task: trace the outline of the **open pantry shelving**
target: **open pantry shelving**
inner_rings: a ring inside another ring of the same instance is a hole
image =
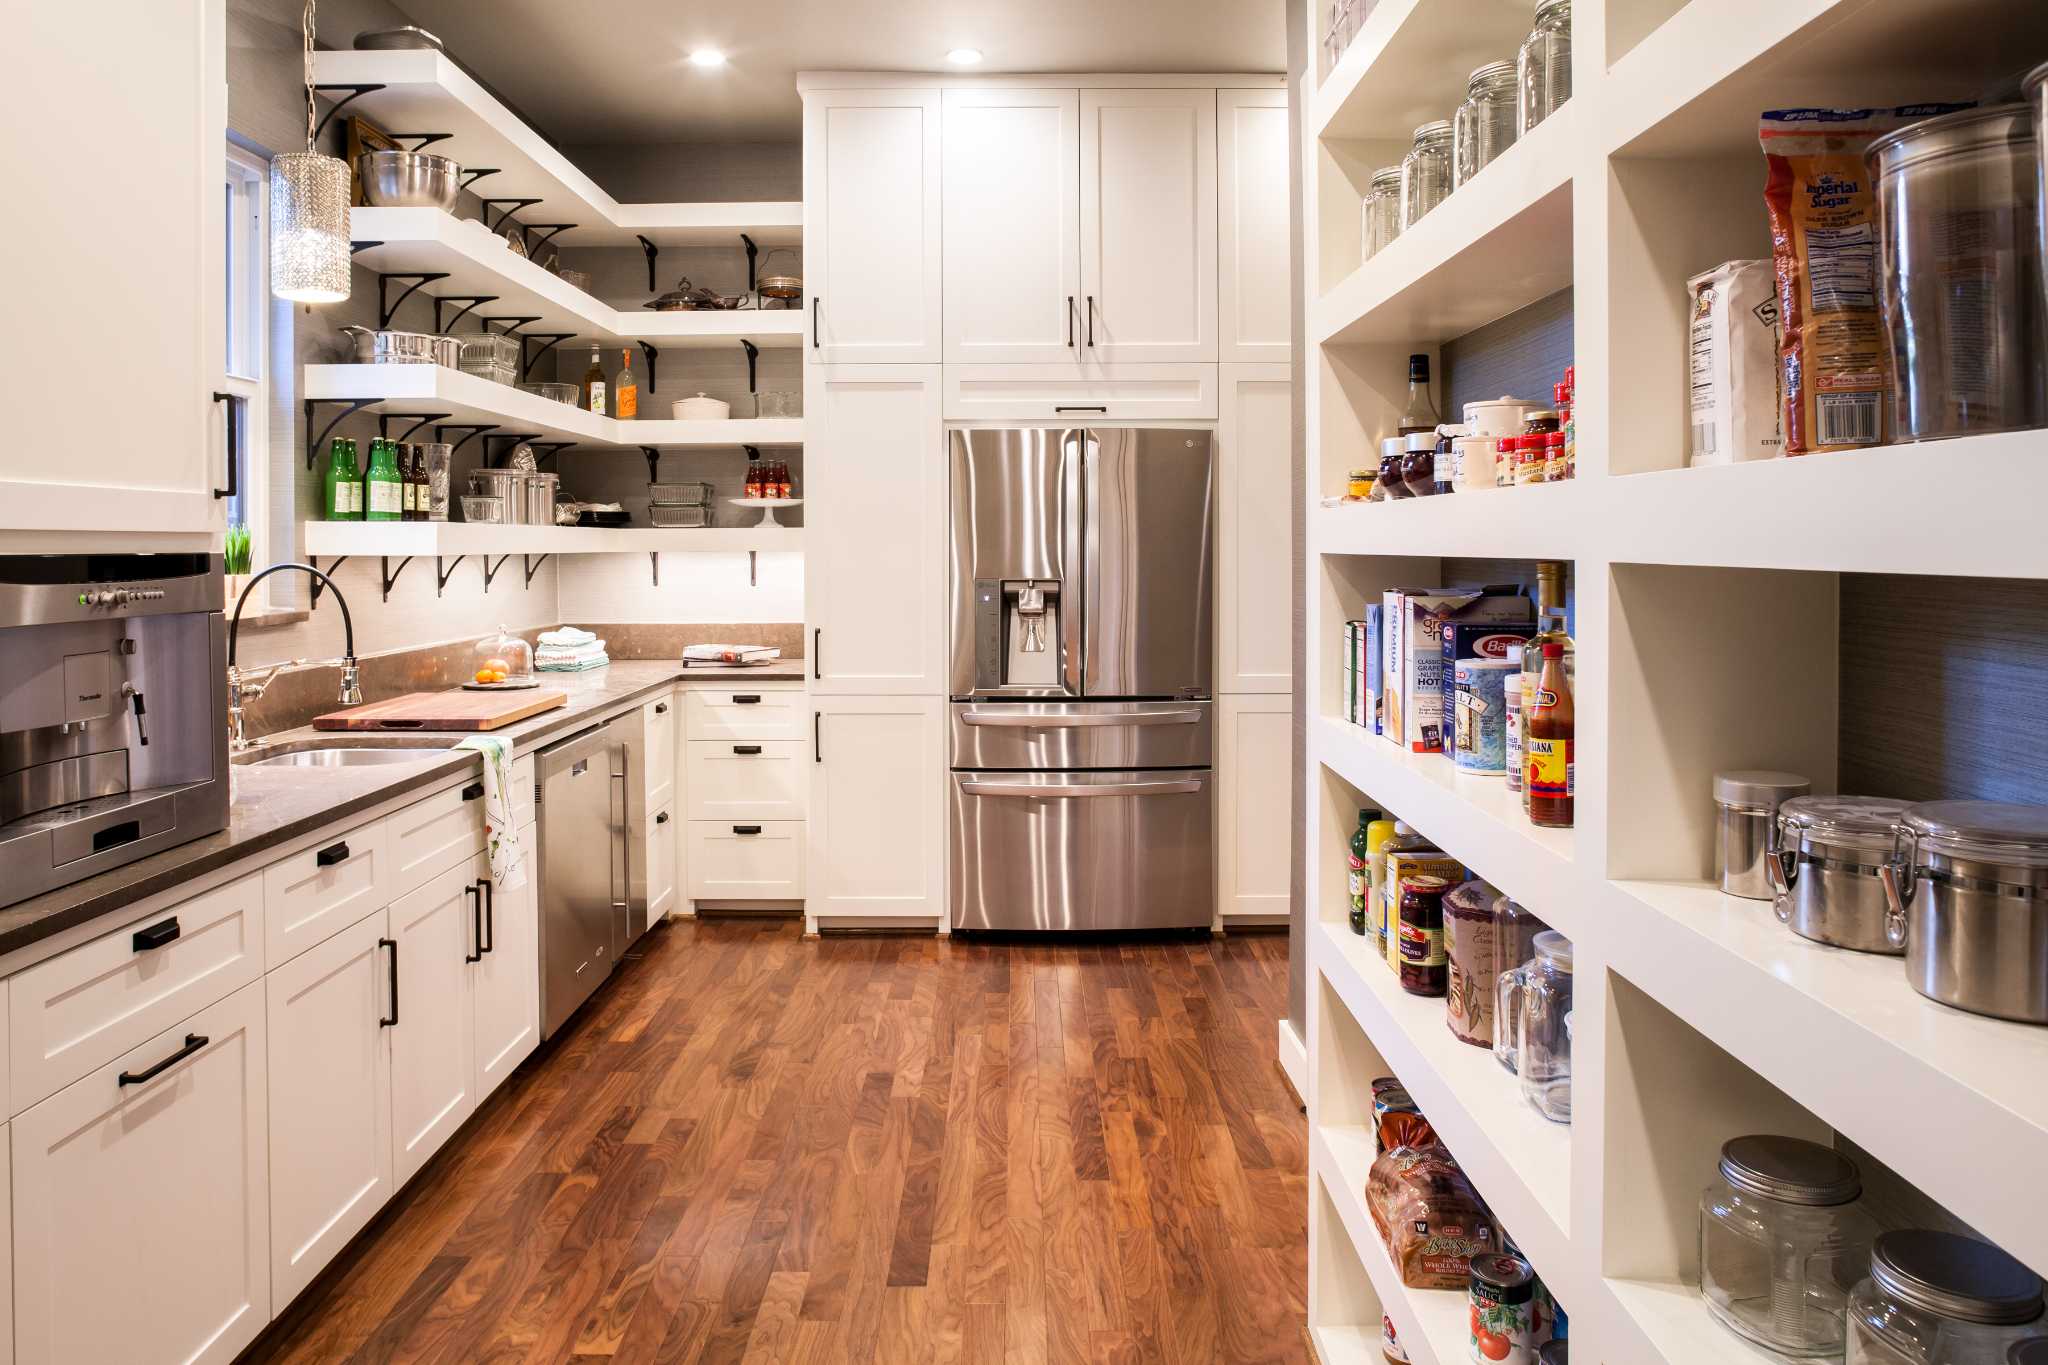
[[[1574,15],[1573,100],[1388,248],[1361,264],[1359,210],[1373,169],[1397,161],[1414,125],[1450,114],[1473,67],[1516,50],[1530,7],[1510,0],[1380,0],[1327,78],[1302,90],[1307,434],[1307,765],[1310,1330],[1326,1365],[1377,1361],[1383,1312],[1417,1364],[1467,1359],[1463,1295],[1403,1287],[1364,1207],[1373,1076],[1397,1075],[1566,1308],[1585,1359],[1710,1365],[1771,1359],[1714,1323],[1695,1289],[1697,1200],[1724,1139],[1761,1130],[1852,1143],[1923,1198],[2048,1275],[2048,1184],[1989,1176],[2048,1167],[2048,1030],[1954,1011],[1913,993],[1898,962],[1814,945],[1779,925],[1768,904],[1725,897],[1711,884],[1711,776],[1718,768],[1791,767],[1834,789],[1843,701],[1841,574],[2048,581],[2048,432],[2020,432],[1713,468],[1687,469],[1685,278],[1728,258],[1769,256],[1755,118],[1770,106],[1887,104],[1971,94],[2048,55],[2048,10],[1995,0],[1578,0]],[[1578,725],[1576,829],[1532,828],[1498,779],[1461,775],[1441,756],[1408,754],[1342,718],[1342,626],[1388,587],[1452,582],[1541,558],[1572,565]],[[1344,849],[1362,805],[1402,818],[1575,943],[1574,1122],[1550,1126],[1523,1105],[1512,1076],[1449,1034],[1439,1002],[1412,999],[1345,924]],[[1331,503],[1401,409],[1405,359],[1569,288],[1578,381],[1578,478],[1566,483],[1379,504]]]

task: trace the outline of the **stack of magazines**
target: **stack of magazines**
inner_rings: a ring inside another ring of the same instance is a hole
[[[682,660],[686,668],[728,669],[764,666],[780,659],[780,649],[765,646],[710,643],[689,645],[684,648]]]

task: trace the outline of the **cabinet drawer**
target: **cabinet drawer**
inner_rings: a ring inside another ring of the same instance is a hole
[[[339,834],[265,868],[262,874],[267,963],[273,969],[388,903],[390,898],[391,856],[387,821],[380,820]]]
[[[675,778],[675,755],[678,714],[676,697],[669,695],[643,705],[643,720],[645,740],[644,778],[645,808],[650,811],[665,809],[673,803]]]
[[[804,825],[803,821],[692,821],[688,825],[688,866],[689,894],[694,899],[724,900],[739,899],[799,900],[803,895]]]
[[[457,787],[451,787],[386,818],[393,875],[387,892],[393,901],[426,883],[439,873],[470,859],[484,847],[482,780],[480,776]]]
[[[147,1041],[150,1037],[263,976],[263,877],[254,873],[150,918],[132,923],[17,974],[8,982],[12,1109],[17,1113]]]
[[[692,741],[687,745],[685,783],[688,819],[697,820],[803,820],[813,755],[802,741]]]
[[[535,789],[536,773],[534,756],[529,754],[516,760],[512,766],[512,777],[514,788],[511,799],[515,829],[522,829],[535,822],[536,816]]]
[[[802,688],[786,685],[780,687],[764,686],[750,688],[694,687],[686,693],[687,736],[689,740],[713,740],[802,739],[807,733],[808,721]]]
[[[1218,413],[1217,367],[1212,364],[1030,365],[950,365],[944,370],[943,415],[946,420],[1006,420],[1085,421],[1151,419],[1214,420]]]

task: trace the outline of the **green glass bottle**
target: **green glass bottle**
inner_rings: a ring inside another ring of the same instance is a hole
[[[348,458],[346,438],[336,437],[331,442],[323,485],[323,514],[325,519],[331,521],[348,519],[353,500],[351,463]]]
[[[1376,809],[1363,808],[1359,811],[1357,827],[1349,842],[1347,884],[1349,896],[1348,922],[1353,933],[1363,937],[1367,932],[1368,908],[1372,892],[1369,874],[1370,863],[1369,826],[1380,815]]]
[[[365,520],[372,522],[395,522],[403,519],[403,479],[397,467],[395,442],[377,437],[371,443],[369,465],[364,479],[365,507]]]

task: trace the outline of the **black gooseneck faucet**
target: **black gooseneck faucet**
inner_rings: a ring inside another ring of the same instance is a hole
[[[259,699],[267,689],[270,677],[254,683],[243,683],[236,661],[239,620],[252,590],[266,577],[285,570],[295,570],[311,575],[325,585],[340,608],[344,624],[345,640],[339,701],[344,706],[360,705],[362,700],[357,659],[354,647],[352,619],[345,597],[339,587],[329,575],[311,565],[297,562],[283,562],[269,567],[253,576],[238,598],[228,625],[227,662],[233,749],[239,750],[250,747],[243,734],[243,702]]]

